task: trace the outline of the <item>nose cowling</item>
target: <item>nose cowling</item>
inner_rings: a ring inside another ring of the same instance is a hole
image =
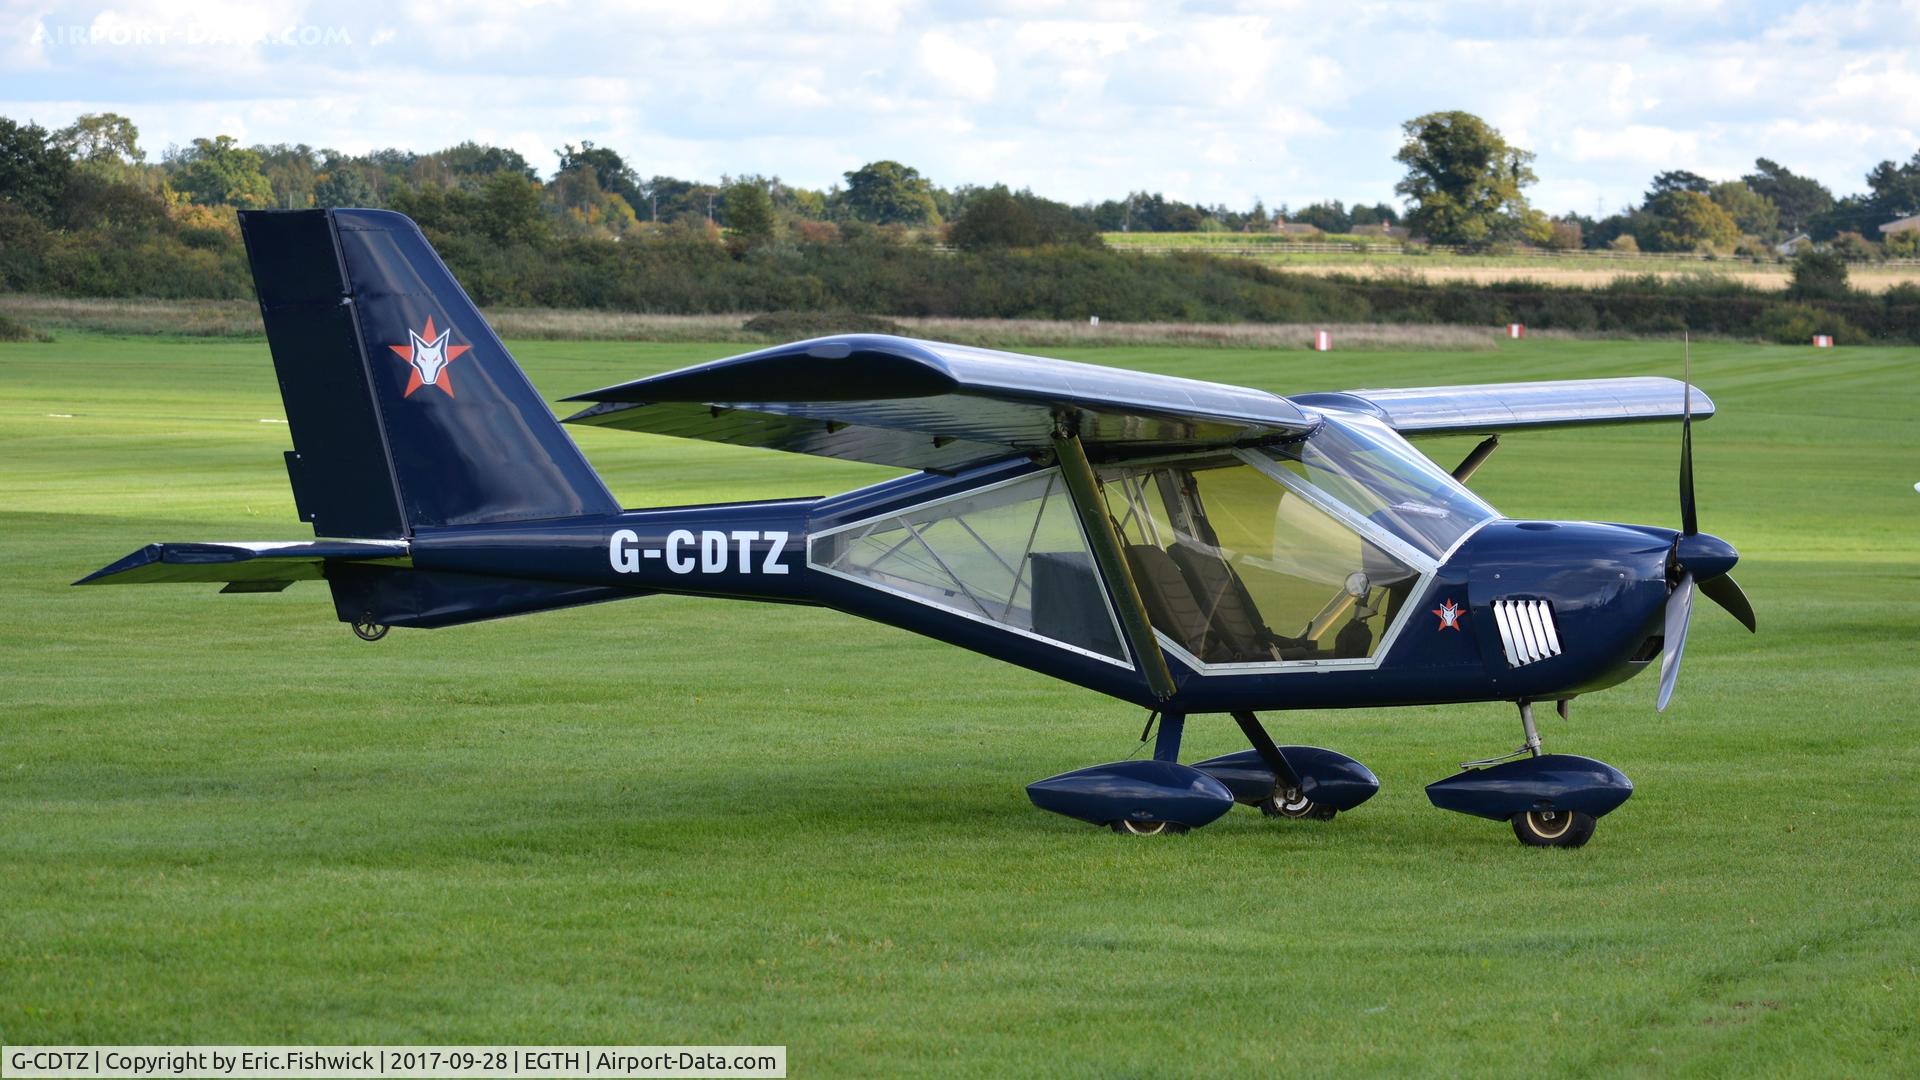
[[[1703,582],[1724,576],[1731,571],[1740,558],[1737,550],[1725,540],[1710,534],[1699,533],[1692,535],[1683,535],[1676,538],[1673,559],[1679,568],[1692,575],[1697,582]]]

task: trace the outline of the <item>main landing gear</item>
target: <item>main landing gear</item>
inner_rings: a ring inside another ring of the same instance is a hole
[[[1253,748],[1186,766],[1177,762],[1185,714],[1162,713],[1153,758],[1107,763],[1044,779],[1027,786],[1030,799],[1040,808],[1109,827],[1127,835],[1159,835],[1185,832],[1216,820],[1237,802],[1258,807],[1268,816],[1330,820],[1340,811],[1355,808],[1378,791],[1378,779],[1362,764],[1342,754],[1316,747],[1277,747],[1253,713],[1232,714]]]
[[[1460,773],[1427,786],[1427,794],[1436,807],[1509,822],[1521,843],[1541,847],[1579,847],[1592,838],[1598,818],[1619,807],[1633,792],[1632,782],[1615,768],[1597,760],[1572,755],[1543,754],[1530,701],[1520,701],[1519,706],[1525,739],[1521,747],[1506,756],[1463,763]],[[1558,702],[1560,715],[1566,717],[1567,701]]]

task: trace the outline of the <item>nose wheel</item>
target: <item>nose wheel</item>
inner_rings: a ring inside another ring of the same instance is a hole
[[[1271,817],[1280,817],[1326,821],[1334,818],[1338,812],[1336,808],[1317,804],[1305,797],[1298,788],[1287,788],[1283,790],[1276,790],[1274,794],[1257,804],[1263,815]]]
[[[1139,821],[1128,819],[1120,819],[1111,823],[1111,827],[1114,831],[1125,835],[1142,836],[1175,835],[1183,834],[1189,831],[1189,826],[1169,821]]]
[[[1593,835],[1597,822],[1593,816],[1575,811],[1542,810],[1526,812],[1514,815],[1511,820],[1516,837],[1524,844],[1531,846],[1575,848],[1584,845]]]

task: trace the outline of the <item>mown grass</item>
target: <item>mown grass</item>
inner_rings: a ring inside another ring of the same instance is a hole
[[[1273,714],[1276,733],[1352,752],[1384,778],[1380,796],[1334,823],[1274,822],[1242,810],[1188,837],[1133,841],[1034,811],[1020,789],[1030,779],[1132,751],[1137,711],[935,643],[824,611],[664,597],[361,643],[335,622],[323,589],[222,597],[209,586],[71,590],[65,583],[151,539],[299,538],[279,456],[288,434],[262,344],[73,336],[0,352],[0,1000],[0,1042],[293,1042],[786,1043],[793,1075],[1647,1074],[1912,1075],[1920,1066],[1920,918],[1916,918],[1920,595],[1920,399],[1913,350],[1695,346],[1694,372],[1723,410],[1696,433],[1703,525],[1739,544],[1761,636],[1701,605],[1676,706],[1656,716],[1649,679],[1577,701],[1570,722],[1545,721],[1548,748],[1601,756],[1632,775],[1639,791],[1579,852],[1522,850],[1504,827],[1431,809],[1420,785],[1518,739],[1509,706]],[[1674,345],[1530,340],[1456,353],[1086,349],[1077,358],[1287,390],[1676,371]],[[1677,432],[1645,428],[1510,436],[1474,485],[1512,515],[1672,522]],[[831,492],[886,474],[846,464],[589,430],[578,437],[632,505]],[[560,395],[735,350],[730,346],[531,342],[515,346],[543,392]],[[1237,749],[1231,723],[1202,717],[1189,724],[1188,757]]]
[[[1311,349],[1316,326],[1296,324],[1128,323],[1027,319],[896,318],[892,319],[905,333],[932,339],[1001,348],[1146,346]],[[263,337],[258,307],[253,301],[122,300],[16,295],[0,297],[0,316],[44,338],[52,331],[92,334],[246,338]],[[784,339],[745,328],[751,315],[665,315],[591,309],[497,308],[486,312],[489,322],[505,337],[551,341],[594,341],[770,344]],[[1501,334],[1501,328],[1440,325],[1342,324],[1340,342],[1356,348],[1461,349],[1486,347]],[[821,313],[822,332],[841,332],[831,313]]]

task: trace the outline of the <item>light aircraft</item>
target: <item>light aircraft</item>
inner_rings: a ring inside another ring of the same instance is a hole
[[[1182,832],[1214,821],[1238,801],[1279,817],[1327,818],[1365,802],[1379,782],[1358,760],[1324,748],[1276,744],[1257,717],[1261,711],[1515,701],[1525,741],[1512,754],[1472,762],[1426,788],[1435,806],[1508,822],[1526,845],[1578,847],[1633,790],[1621,771],[1588,757],[1543,753],[1533,710],[1625,681],[1660,658],[1659,708],[1674,690],[1696,590],[1755,628],[1753,609],[1732,577],[1736,550],[1697,527],[1691,464],[1691,420],[1714,412],[1706,395],[1672,378],[1625,378],[1323,393],[1288,398],[1246,388],[890,336],[849,335],[792,343],[576,395],[590,405],[567,422],[886,464],[911,473],[832,497],[622,509],[412,221],[388,211],[244,211],[241,222],[294,448],[284,455],[299,514],[325,540],[150,544],[78,583],[215,582],[236,593],[280,591],[297,580],[326,580],[338,618],[372,641],[393,626],[431,628],[588,603],[671,593],[832,607],[1017,664],[1148,709],[1154,753],[1039,780],[1027,789],[1035,805],[1131,834]],[[1681,528],[1507,519],[1463,485],[1506,431],[1647,421],[1679,421]],[[1251,749],[1187,765],[1178,758],[1186,718],[1224,712],[1239,724]],[[1487,437],[1451,472],[1434,465],[1407,438],[1467,434]]]

